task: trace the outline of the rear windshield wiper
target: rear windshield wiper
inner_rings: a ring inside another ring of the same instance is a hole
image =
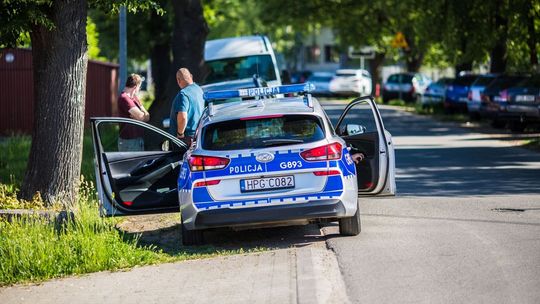
[[[302,143],[305,141],[298,139],[271,139],[267,140],[264,140],[263,143],[266,146],[276,146],[280,145],[295,144]]]

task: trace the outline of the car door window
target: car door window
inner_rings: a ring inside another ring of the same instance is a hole
[[[142,125],[128,122],[101,122],[98,126],[99,137],[101,146],[103,152],[138,152],[167,151],[179,148],[178,144],[173,143],[165,136],[149,130]]]

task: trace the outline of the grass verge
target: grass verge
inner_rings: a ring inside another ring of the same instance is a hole
[[[165,262],[169,262],[210,257],[220,255],[229,255],[263,250],[258,248],[247,250],[242,249],[224,250],[211,246],[199,247],[179,247],[175,254],[167,254],[154,245],[139,245],[139,236],[125,233],[117,228],[119,220],[115,218],[101,218],[98,213],[98,205],[93,196],[93,189],[87,186],[82,189],[73,219],[65,222],[61,225],[45,218],[37,216],[29,215],[14,219],[10,222],[0,219],[0,286],[24,282],[37,282],[53,278],[106,270],[114,270]]]

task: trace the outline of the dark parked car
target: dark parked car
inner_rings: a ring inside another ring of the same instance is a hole
[[[487,86],[481,96],[482,101],[479,109],[479,113],[482,118],[487,118],[492,120],[492,125],[497,128],[501,128],[505,126],[506,122],[505,120],[500,120],[498,116],[501,105],[506,105],[508,98],[508,89],[516,85],[527,78],[521,75],[500,75]]]
[[[442,78],[437,81],[430,84],[426,89],[424,93],[420,97],[420,103],[425,107],[432,105],[441,104],[443,103],[447,86],[455,79],[451,78]]]
[[[423,93],[431,81],[428,77],[420,73],[399,73],[390,75],[383,87],[382,94],[383,102],[385,103],[393,99],[401,99],[407,102],[411,102],[416,101],[417,97]]]
[[[448,85],[445,94],[444,108],[448,112],[458,111],[465,112],[467,111],[468,96],[470,88],[473,83],[479,76],[477,75],[463,75],[465,76],[460,76],[454,79],[454,81]]]
[[[540,74],[536,74],[522,81],[515,86],[508,89],[507,96],[508,96],[506,106],[501,103],[498,114],[498,119],[504,122],[508,122],[512,131],[521,132],[526,128],[528,124],[540,122]]]

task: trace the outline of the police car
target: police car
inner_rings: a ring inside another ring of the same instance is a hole
[[[390,134],[385,130],[381,116],[372,97],[356,98],[346,106],[334,127],[328,116],[342,111],[342,106],[338,104],[326,106],[327,112],[309,92],[314,88],[309,84],[279,86],[204,93],[208,104],[199,123],[193,145],[189,147],[162,130],[139,121],[122,118],[91,118],[96,160],[96,182],[102,215],[123,215],[177,211],[180,205],[183,244],[188,245],[203,243],[203,230],[220,227],[241,227],[292,224],[327,221],[339,221],[340,235],[356,235],[361,232],[359,202],[364,196],[395,195],[394,151]],[[144,135],[145,147],[140,151],[118,151],[118,137]],[[361,153],[366,157],[356,164],[351,154]],[[299,94],[294,97],[278,97],[292,94]]]

